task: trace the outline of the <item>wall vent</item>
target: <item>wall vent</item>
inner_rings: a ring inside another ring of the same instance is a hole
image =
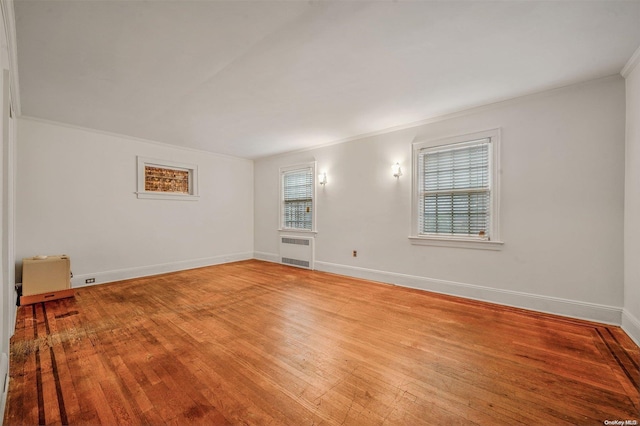
[[[297,238],[283,237],[281,241],[284,244],[290,244],[305,245],[309,246],[311,241],[307,238]]]
[[[281,263],[308,269],[313,269],[313,258],[314,254],[313,245],[314,239],[311,237],[304,237],[282,236],[280,239],[280,257]]]
[[[310,268],[310,262],[305,260],[293,259],[285,257],[282,258],[282,263],[306,268]]]

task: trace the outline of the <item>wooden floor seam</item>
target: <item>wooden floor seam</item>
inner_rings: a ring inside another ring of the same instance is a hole
[[[605,345],[606,345],[610,353],[616,361],[618,365],[625,375],[629,380],[634,387],[638,387],[638,384],[626,367],[621,361],[617,354],[614,351],[608,342],[604,338],[600,330],[596,327],[596,331]],[[636,364],[631,357],[627,353],[627,355],[634,365]],[[607,328],[607,332],[609,332],[613,338],[613,336]],[[637,369],[637,364],[636,367]]]

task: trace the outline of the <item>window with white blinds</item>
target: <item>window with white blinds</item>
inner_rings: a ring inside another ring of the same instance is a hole
[[[423,142],[414,144],[414,164],[415,168],[414,185],[414,225],[416,230],[413,239],[430,238],[486,242],[498,240],[498,190],[497,186],[498,138],[499,132],[496,130],[442,140]]]
[[[281,225],[282,229],[304,230],[313,231],[314,195],[314,168],[311,166],[299,169],[291,170],[285,170],[281,172],[282,182],[282,221]]]
[[[443,234],[489,238],[490,197],[489,160],[489,150],[490,138],[465,144],[434,148],[425,148],[419,151],[418,163],[420,172],[420,205],[419,224],[420,234]]]

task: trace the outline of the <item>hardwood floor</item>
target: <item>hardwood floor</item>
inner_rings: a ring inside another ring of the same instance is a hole
[[[247,261],[79,289],[74,298],[20,307],[11,349],[11,382],[4,422],[8,425],[63,424],[189,424],[312,425],[525,424],[529,425],[602,424],[606,420],[640,420],[640,350],[620,328],[564,318],[257,261]]]

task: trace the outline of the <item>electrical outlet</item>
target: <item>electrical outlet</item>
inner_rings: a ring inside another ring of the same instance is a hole
[[[357,250],[353,250],[352,255],[353,257],[357,257]]]
[[[85,282],[86,284],[95,283],[95,278],[88,278],[90,279],[86,279]]]

